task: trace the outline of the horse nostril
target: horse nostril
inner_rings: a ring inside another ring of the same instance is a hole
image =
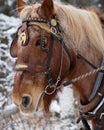
[[[31,101],[29,96],[23,96],[22,99],[22,104],[24,108],[26,108],[30,105],[30,101]]]

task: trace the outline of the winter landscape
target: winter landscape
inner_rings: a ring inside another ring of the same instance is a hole
[[[60,91],[58,94],[56,98],[57,99],[53,101],[50,107],[50,111],[52,112],[52,116],[51,117],[47,117],[42,113],[38,113],[32,117],[25,117],[21,115],[16,107],[12,102],[11,96],[12,92],[13,84],[13,77],[15,72],[14,69],[15,59],[13,59],[10,55],[10,54],[9,50],[12,39],[17,29],[21,24],[21,22],[18,17],[12,16],[8,16],[0,12],[0,130],[78,130],[81,124],[80,125],[76,124],[77,116],[78,113],[76,108],[75,110],[74,107],[76,104],[73,97],[73,92],[71,86],[67,86],[67,87],[62,89],[62,94]],[[9,8],[12,4],[11,0],[8,0]],[[101,6],[101,4],[98,5]],[[0,7],[1,9],[1,5]]]

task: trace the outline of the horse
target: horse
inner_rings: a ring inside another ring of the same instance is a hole
[[[53,0],[43,0],[42,3],[37,3],[30,5],[25,2],[21,0],[16,0],[17,4],[17,10],[20,18],[22,22],[22,24],[18,29],[10,47],[10,53],[12,57],[16,58],[16,62],[15,67],[16,72],[14,78],[14,85],[12,93],[12,97],[13,101],[18,107],[21,113],[26,115],[30,115],[35,113],[35,112],[44,110],[47,113],[49,113],[49,107],[51,102],[62,88],[62,86],[73,84],[73,88],[74,94],[78,102],[79,111],[80,115],[79,120],[82,120],[86,130],[91,130],[87,122],[88,119],[92,121],[92,125],[94,130],[104,130],[104,84],[103,76],[104,62],[103,58],[104,52],[104,42],[103,21],[101,22],[99,15],[95,10],[91,9],[82,9],[75,7],[71,5],[65,5],[53,2]]]

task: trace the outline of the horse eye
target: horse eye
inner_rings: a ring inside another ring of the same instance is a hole
[[[40,46],[41,44],[41,39],[38,39],[35,44],[36,46]]]

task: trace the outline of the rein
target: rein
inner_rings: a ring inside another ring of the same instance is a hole
[[[102,66],[94,70],[88,72],[77,77],[72,79],[72,80],[67,81],[62,84],[65,86],[65,87],[74,83],[81,80],[86,78],[100,71],[104,71],[104,66]]]

